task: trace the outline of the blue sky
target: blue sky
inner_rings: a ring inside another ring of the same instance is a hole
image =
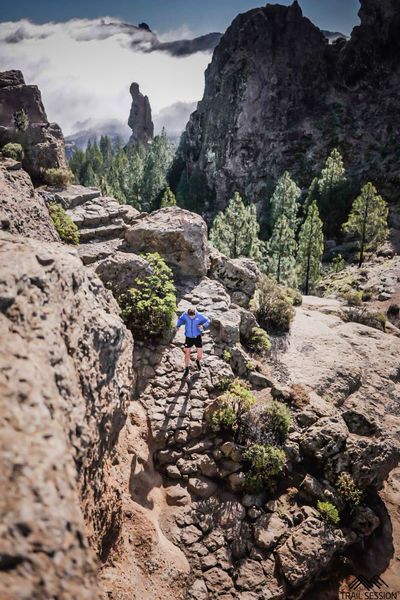
[[[161,32],[176,29],[186,24],[194,33],[199,34],[211,31],[224,31],[237,14],[263,4],[253,0],[68,0],[64,2],[53,0],[16,0],[12,2],[2,2],[0,6],[0,21],[12,21],[27,18],[39,23],[50,21],[63,21],[73,18],[92,18],[107,15],[111,15],[132,23],[147,22],[153,29]],[[359,7],[359,0],[300,0],[304,14],[320,27],[348,34],[358,21],[357,14]],[[291,4],[291,0],[280,0],[281,4]]]

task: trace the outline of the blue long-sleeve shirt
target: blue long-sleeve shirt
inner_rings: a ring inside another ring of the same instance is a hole
[[[177,328],[185,324],[185,336],[192,338],[198,337],[202,332],[199,328],[202,324],[204,328],[208,327],[210,323],[210,319],[201,313],[196,311],[195,317],[191,318],[186,312],[181,315],[177,322]]]

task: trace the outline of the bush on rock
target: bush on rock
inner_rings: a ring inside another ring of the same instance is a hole
[[[340,522],[340,518],[339,513],[336,507],[331,502],[325,501],[321,501],[319,500],[317,504],[317,508],[322,518],[328,523],[332,525],[338,525]]]
[[[77,226],[71,219],[67,214],[61,205],[54,203],[49,205],[49,210],[50,216],[57,231],[62,241],[66,243],[75,245],[79,244],[79,235]]]
[[[74,175],[70,170],[61,168],[52,168],[46,169],[43,173],[43,179],[48,185],[57,187],[64,188],[71,184],[74,179]]]
[[[295,312],[293,306],[293,298],[289,297],[286,290],[269,277],[263,276],[259,281],[255,295],[251,307],[261,327],[267,329],[271,328],[276,331],[280,331],[285,332],[289,331],[291,322],[295,316]]]
[[[345,502],[351,506],[354,507],[359,505],[361,501],[363,493],[356,485],[353,479],[350,474],[344,472],[339,475],[336,486],[339,493]]]
[[[341,316],[344,322],[353,322],[361,324],[383,331],[385,331],[386,327],[386,319],[384,314],[379,312],[371,312],[364,308],[352,307],[342,312]]]
[[[235,428],[239,425],[241,417],[251,409],[256,402],[256,397],[250,390],[247,383],[238,379],[234,379],[228,386],[225,392],[217,399],[215,409],[211,416],[211,424],[213,429],[226,428]]]
[[[253,444],[247,450],[244,455],[249,465],[249,470],[246,476],[246,488],[250,491],[255,491],[259,490],[267,483],[270,478],[279,474],[283,469],[286,460],[286,456],[283,450],[271,445]]]
[[[3,146],[2,151],[2,153],[4,157],[13,159],[17,161],[21,161],[24,157],[24,153],[22,145],[18,143],[12,143],[10,142]]]
[[[172,271],[158,253],[143,254],[143,258],[150,264],[151,274],[143,278],[139,278],[134,281],[134,287],[132,287],[118,299],[122,312],[122,316],[127,326],[137,339],[146,339],[150,337],[160,337],[164,335],[170,330],[177,308],[175,290]]]
[[[249,340],[249,344],[252,350],[257,353],[262,354],[270,351],[272,346],[270,339],[267,332],[263,329],[259,327],[254,327],[251,331]]]

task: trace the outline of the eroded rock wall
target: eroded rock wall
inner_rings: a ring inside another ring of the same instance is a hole
[[[53,122],[49,124],[38,87],[34,85],[26,85],[22,73],[18,71],[5,71],[0,74],[0,148],[11,141],[21,144],[24,150],[23,166],[32,177],[40,180],[43,176],[43,171],[52,168],[67,168],[63,135],[59,126]],[[15,124],[14,115],[23,110],[29,119],[25,129],[18,129]]]
[[[180,173],[204,173],[216,197],[213,209],[224,209],[233,191],[239,191],[252,202],[268,199],[276,179],[289,169],[301,185],[309,185],[332,149],[338,147],[343,151],[347,169],[354,183],[371,179],[390,200],[398,197],[397,154],[399,150],[398,134],[400,125],[399,68],[400,45],[398,33],[400,8],[397,2],[374,0],[361,0],[361,25],[355,28],[348,43],[342,38],[330,45],[321,31],[303,16],[297,0],[289,7],[269,4],[239,15],[225,33],[215,50],[212,61],[207,69],[204,95],[186,127],[173,171],[174,184],[178,184]]]

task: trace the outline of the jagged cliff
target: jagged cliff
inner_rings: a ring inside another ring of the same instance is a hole
[[[192,174],[198,171],[205,174],[209,185],[216,197],[213,209],[224,207],[231,194],[237,190],[252,202],[267,198],[275,181],[288,169],[302,185],[308,185],[331,150],[338,146],[343,152],[349,173],[355,182],[371,179],[390,200],[398,197],[398,166],[400,115],[400,38],[399,34],[400,4],[394,0],[361,0],[360,25],[354,29],[350,41],[341,39],[330,45],[322,32],[303,16],[297,0],[289,7],[269,4],[237,16],[214,51],[212,62],[206,70],[204,95],[186,127],[171,177],[177,185],[182,172]]]
[[[3,418],[0,428],[2,494],[0,502],[0,596],[6,600],[96,599],[127,600],[254,600],[261,597],[277,600],[318,599],[337,592],[345,575],[362,573],[369,577],[385,572],[384,581],[394,589],[398,544],[379,493],[399,459],[399,330],[394,326],[385,332],[342,320],[342,301],[308,297],[297,310],[290,334],[271,337],[273,346],[269,356],[253,354],[249,341],[257,321],[249,306],[261,274],[250,259],[230,259],[208,247],[206,223],[200,216],[173,206],[146,215],[101,195],[98,190],[76,186],[35,190],[19,162],[0,158],[0,300],[0,399]],[[179,313],[194,303],[213,319],[204,337],[204,369],[183,378],[182,333],[172,339],[136,341],[124,325],[110,287],[116,296],[152,270],[142,252],[159,252],[174,271]],[[266,416],[273,400],[280,400],[291,413],[291,423],[281,447],[286,459],[280,478],[253,493],[244,485],[249,466],[245,455],[249,442],[269,443],[272,427]],[[246,415],[245,437],[211,426],[210,419],[221,393],[221,383],[236,376],[245,379],[256,401]],[[370,276],[381,281],[387,302],[399,298],[399,257],[392,254],[388,262],[380,256],[360,274],[364,286]],[[45,205],[59,202],[79,228],[80,244],[76,249],[60,243]],[[363,502],[347,515],[336,481],[343,470],[350,474],[363,496]],[[330,525],[317,509],[318,500],[331,500],[345,515],[343,522]],[[392,479],[392,499],[399,491]]]
[[[9,142],[16,142],[21,144],[24,150],[23,167],[35,179],[40,180],[43,176],[43,171],[52,168],[67,168],[65,155],[64,140],[60,127],[54,123],[49,124],[38,87],[34,85],[26,85],[21,71],[14,70],[1,73],[0,80],[0,148]],[[26,114],[27,120],[22,127],[18,125],[15,118],[22,110]]]

